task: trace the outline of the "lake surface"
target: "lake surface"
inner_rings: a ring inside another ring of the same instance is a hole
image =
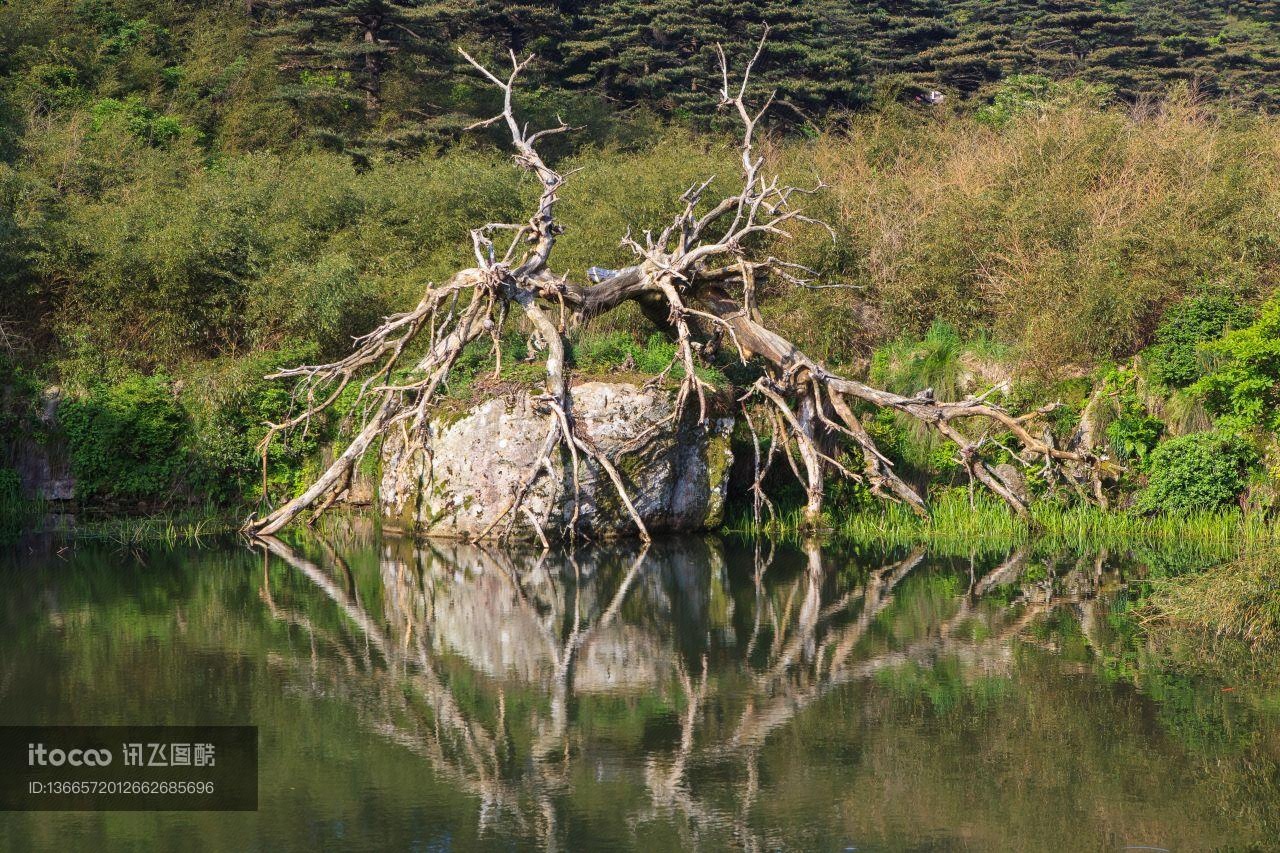
[[[42,540],[24,544],[0,568],[0,723],[159,724],[252,724],[260,727],[260,809],[255,813],[0,813],[1,850],[677,850],[1274,850],[1280,843],[1280,689],[1232,678],[1241,668],[1196,667],[1196,649],[1145,637],[1126,610],[1135,584],[1160,558],[1101,554],[939,559],[922,551],[882,554],[710,539],[582,547],[571,553],[409,542],[341,528],[301,537],[255,549],[238,540],[144,551]]]

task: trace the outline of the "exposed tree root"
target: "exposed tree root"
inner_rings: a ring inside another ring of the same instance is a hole
[[[759,257],[770,240],[789,237],[797,225],[828,227],[804,215],[794,200],[824,187],[792,187],[764,170],[765,158],[755,153],[757,126],[773,99],[753,111],[745,98],[752,69],[765,45],[763,37],[735,90],[723,50],[721,101],[741,122],[741,184],[734,193],[711,203],[705,197],[712,180],[691,187],[682,197],[683,207],[661,231],[622,239],[637,262],[594,284],[579,284],[547,268],[559,232],[554,209],[565,177],[545,163],[535,147],[541,138],[569,130],[565,124],[532,133],[513,115],[512,92],[528,61],[511,56],[511,73],[503,80],[464,53],[473,66],[504,95],[502,112],[476,126],[506,124],[519,166],[535,177],[542,188],[536,210],[524,224],[488,223],[470,232],[477,265],[428,290],[414,310],[387,318],[381,326],[356,341],[354,351],[340,362],[282,370],[273,376],[297,379],[298,415],[270,427],[261,447],[265,482],[268,445],[282,432],[304,429],[353,385],[362,425],[345,449],[301,496],[245,525],[248,532],[269,536],[306,511],[323,512],[348,485],[355,467],[380,436],[397,433],[405,440],[397,464],[408,465],[429,452],[431,416],[440,391],[462,351],[475,341],[491,339],[497,369],[503,325],[512,309],[524,317],[545,363],[544,393],[535,399],[547,421],[546,438],[508,505],[482,536],[505,535],[523,514],[545,540],[543,525],[523,504],[540,477],[553,474],[559,453],[570,456],[577,503],[579,467],[584,458],[606,473],[641,537],[649,534],[613,461],[605,457],[574,415],[565,360],[564,326],[604,314],[628,302],[638,302],[648,316],[664,320],[677,345],[676,363],[684,370],[676,398],[675,419],[696,403],[699,423],[708,424],[708,383],[698,375],[704,338],[724,339],[744,364],[755,360],[766,372],[739,400],[755,440],[753,493],[758,511],[772,507],[763,491],[764,476],[779,455],[786,459],[806,492],[806,518],[819,524],[827,475],[864,481],[875,494],[927,513],[925,498],[898,476],[856,414],[856,409],[890,409],[920,421],[957,447],[958,460],[973,481],[998,495],[1020,515],[1028,515],[1027,504],[996,475],[982,451],[1001,437],[1017,446],[1016,458],[1072,485],[1083,494],[1103,499],[1099,461],[1088,448],[1062,449],[1033,433],[1035,421],[1055,408],[1051,406],[1017,417],[982,395],[957,402],[939,401],[928,391],[908,398],[835,374],[763,324],[756,309],[757,287],[770,277],[805,286],[811,271],[771,256]],[[847,468],[834,451],[843,437],[861,454],[860,471]],[[752,406],[772,434],[767,451],[761,452]],[[578,535],[576,507],[568,528],[560,533]],[[560,325],[548,317],[548,309],[559,311]],[[409,348],[423,355],[406,364]]]

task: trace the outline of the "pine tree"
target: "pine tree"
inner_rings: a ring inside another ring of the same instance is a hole
[[[856,19],[847,5],[825,0],[802,4],[773,0],[750,3],[739,0],[613,0],[583,14],[573,40],[563,46],[569,85],[597,89],[622,103],[648,103],[667,113],[704,115],[713,110],[720,91],[715,49],[718,43],[730,51],[752,50],[767,24],[772,28],[769,43],[759,65],[756,84],[761,89],[777,88],[780,99],[802,113],[832,107],[854,107],[863,101],[862,57],[858,45]]]
[[[283,79],[280,95],[298,106],[318,135],[341,143],[368,130],[378,123],[383,109],[385,80],[395,61],[412,76],[418,76],[423,66],[439,65],[443,45],[425,35],[427,26],[437,19],[431,7],[409,0],[330,0],[318,3],[311,0],[266,0],[254,7],[260,34],[276,48]]]
[[[466,41],[474,47],[487,47],[488,52],[502,56],[504,63],[506,52],[511,51],[522,56],[533,52],[549,64],[560,59],[560,43],[570,36],[575,9],[572,4],[531,0],[442,0],[431,4],[432,12],[441,31],[453,41]]]
[[[874,73],[897,73],[923,70],[925,65],[920,58],[925,52],[947,42],[959,33],[958,25],[949,14],[948,5],[940,0],[879,0],[862,4],[868,8],[859,15],[858,36],[869,59],[869,70]]]

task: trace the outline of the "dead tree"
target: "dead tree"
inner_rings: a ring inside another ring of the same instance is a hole
[[[805,214],[798,201],[825,186],[797,187],[770,173],[756,147],[760,123],[774,99],[770,94],[757,109],[747,102],[751,71],[764,49],[767,30],[735,86],[721,48],[721,104],[741,123],[740,180],[732,194],[710,200],[711,178],[686,190],[681,207],[661,229],[622,237],[636,261],[597,283],[581,283],[551,271],[550,262],[562,226],[556,219],[557,199],[567,177],[546,163],[537,148],[541,139],[571,130],[565,123],[531,133],[514,115],[513,90],[532,57],[521,60],[512,53],[510,74],[500,78],[463,51],[463,56],[504,96],[501,113],[472,127],[506,126],[518,166],[536,178],[542,190],[535,210],[525,224],[487,223],[469,232],[476,264],[426,292],[414,310],[393,316],[356,341],[352,353],[338,362],[283,369],[269,378],[295,378],[299,414],[270,427],[262,446],[265,477],[267,445],[283,432],[304,427],[354,384],[365,417],[344,450],[301,496],[246,524],[246,531],[269,536],[306,511],[323,512],[348,487],[354,467],[380,436],[396,433],[406,440],[401,465],[429,449],[429,424],[443,383],[466,346],[489,340],[497,361],[503,327],[512,311],[524,317],[545,365],[545,383],[536,400],[547,422],[540,458],[524,475],[503,517],[514,518],[536,480],[552,468],[553,454],[567,453],[575,476],[583,458],[593,461],[611,480],[643,539],[649,536],[628,495],[625,481],[574,418],[565,353],[565,330],[634,300],[651,316],[663,316],[678,348],[673,367],[682,367],[674,418],[693,410],[706,422],[710,387],[697,373],[701,334],[718,334],[743,363],[755,360],[765,372],[737,401],[754,440],[755,475],[752,489],[757,513],[771,506],[763,488],[765,474],[779,458],[785,459],[806,490],[806,519],[819,523],[826,475],[864,481],[874,493],[927,513],[924,497],[898,476],[863,424],[858,411],[889,409],[920,421],[956,445],[959,462],[971,477],[1026,517],[1028,505],[998,477],[983,456],[984,446],[1016,444],[1018,459],[1101,497],[1099,461],[1088,451],[1059,449],[1034,423],[1055,406],[1016,416],[990,400],[990,393],[954,402],[935,400],[930,392],[904,397],[837,374],[764,325],[756,305],[758,287],[770,279],[807,286],[813,271],[768,254],[766,249],[802,226],[831,228]],[[830,449],[841,438],[861,454],[861,464],[848,468]],[[485,535],[501,534],[494,524]]]

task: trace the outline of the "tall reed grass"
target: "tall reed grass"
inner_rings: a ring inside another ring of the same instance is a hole
[[[1156,582],[1148,603],[1148,622],[1161,623],[1214,636],[1242,640],[1257,646],[1274,644],[1280,637],[1280,553],[1275,546],[1247,552],[1235,559],[1202,572],[1184,575]]]
[[[961,492],[944,492],[932,502],[929,516],[921,519],[899,503],[854,512],[828,511],[829,534],[846,541],[893,548],[926,545],[936,552],[961,554],[1002,552],[1029,545],[1048,550],[1092,551],[1141,547],[1176,550],[1224,560],[1248,552],[1280,547],[1280,525],[1261,517],[1233,510],[1182,515],[1145,515],[1124,511],[1107,511],[1091,506],[1065,506],[1049,503],[1033,504],[1030,522],[1017,518],[1002,502],[979,493],[971,501]],[[805,532],[801,507],[782,509],[775,518],[756,525],[748,512],[732,515],[726,529],[740,534],[798,538]]]
[[[158,544],[171,547],[179,544],[199,545],[213,537],[235,532],[239,526],[238,521],[225,511],[210,507],[177,514],[162,514],[143,516],[118,516],[109,518],[66,521],[56,520],[50,530],[79,539],[101,541],[127,547]]]

